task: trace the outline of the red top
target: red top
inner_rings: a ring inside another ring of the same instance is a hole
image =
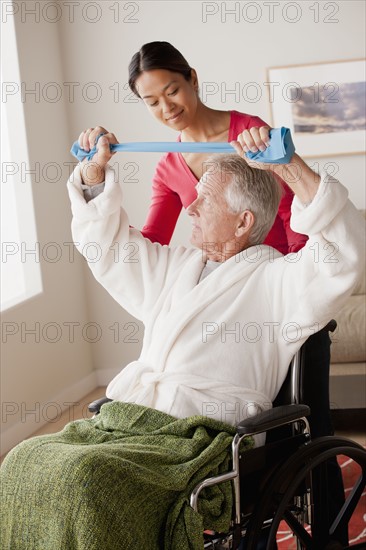
[[[145,225],[142,230],[142,234],[153,242],[158,242],[162,244],[169,244],[178,218],[183,205],[186,209],[198,196],[195,187],[198,181],[186,163],[181,153],[166,153],[157,164],[153,180],[152,193],[152,200]],[[284,254],[297,251],[303,247],[308,237],[292,231],[289,224],[293,194],[292,190],[281,180],[284,191],[274,223],[266,238],[264,243],[275,248]],[[236,139],[239,133],[254,126],[260,127],[267,124],[258,117],[249,115],[235,111],[230,111],[231,115],[229,131],[228,142]]]

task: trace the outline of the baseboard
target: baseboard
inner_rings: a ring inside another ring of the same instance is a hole
[[[121,371],[121,367],[117,368],[103,369],[97,369],[94,371],[96,375],[97,385],[100,386],[107,386],[112,379]]]
[[[356,409],[332,409],[331,412],[332,421],[334,426],[334,429],[342,431],[344,430],[359,431],[363,432],[365,430],[366,422],[366,408],[358,408]]]
[[[50,421],[49,415],[56,413],[59,415],[69,408],[73,404],[92,391],[98,386],[96,373],[94,372],[88,375],[71,386],[67,387],[54,397],[43,403],[37,403],[37,407],[32,410],[27,412],[19,421],[6,430],[3,431],[1,437],[1,449],[0,454],[3,455],[19,443],[33,434]]]

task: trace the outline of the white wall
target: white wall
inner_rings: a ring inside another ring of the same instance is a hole
[[[201,92],[206,92],[211,84],[220,91],[206,98],[209,106],[226,110],[234,109],[258,115],[271,123],[270,106],[265,86],[268,67],[353,59],[364,56],[365,4],[358,1],[318,2],[199,2],[175,1],[147,2],[83,1],[72,7],[59,0],[57,10],[40,13],[40,23],[33,22],[34,18],[17,14],[22,73],[26,83],[57,81],[63,93],[61,100],[53,104],[46,101],[25,104],[31,159],[45,163],[52,159],[58,162],[70,161],[69,146],[84,128],[102,125],[115,133],[120,141],[176,140],[176,134],[155,121],[141,103],[133,101],[126,87],[128,61],[142,44],[154,40],[167,40],[174,44],[198,72]],[[144,330],[139,324],[126,326],[126,322],[137,323],[117,306],[105,291],[93,279],[80,260],[43,266],[45,293],[41,297],[6,314],[5,319],[55,321],[97,322],[103,335],[98,342],[89,345],[77,330],[75,342],[55,345],[20,343],[8,345],[4,354],[6,360],[4,397],[8,400],[44,403],[94,372],[98,383],[107,383],[115,372],[138,355]],[[142,227],[149,203],[152,174],[159,155],[152,154],[115,156],[122,179],[126,206],[132,225]],[[42,182],[33,188],[40,240],[64,242],[70,239],[69,229],[70,215],[64,182],[53,185]],[[362,154],[306,160],[311,164],[316,161],[322,166],[331,160],[339,169],[337,175],[349,188],[351,197],[358,207],[365,207],[365,166]],[[256,102],[245,101],[242,95],[237,103],[233,94],[224,92],[233,88],[238,81],[241,91],[247,82],[257,82],[263,90],[262,97]],[[188,243],[189,225],[183,212],[172,243]],[[243,13],[252,21],[258,14],[259,20],[253,24],[244,19]],[[225,6],[238,12],[225,15]],[[287,22],[301,12],[297,23]],[[319,9],[319,22],[315,21],[315,8]],[[270,10],[274,10],[274,21],[270,22]],[[9,417],[8,426],[17,420]],[[37,4],[29,1],[18,4]],[[116,339],[116,326],[120,333]]]
[[[113,2],[101,2],[100,21],[94,24],[81,19],[72,24],[63,20],[62,31],[63,57],[65,61],[65,77],[71,81],[78,81],[87,91],[87,83],[95,81],[100,85],[101,100],[94,104],[83,101],[81,95],[69,108],[71,114],[70,128],[75,138],[85,128],[100,125],[115,133],[120,141],[176,140],[176,134],[153,119],[144,106],[134,98],[126,87],[129,61],[142,44],[154,40],[167,40],[177,47],[198,72],[201,92],[205,92],[208,106],[225,110],[234,109],[258,115],[267,121],[271,120],[270,106],[265,85],[268,67],[358,58],[364,53],[364,3],[348,1],[332,3],[340,8],[337,14],[331,9],[319,6],[319,23],[314,23],[315,13],[309,9],[311,2],[298,2],[303,17],[296,23],[288,23],[284,18],[296,18],[289,2],[281,2],[274,12],[274,23],[269,22],[270,11],[260,2],[251,2],[262,8],[262,16],[257,23],[248,23],[241,17],[237,23],[234,15],[225,14],[220,2],[130,2],[116,14]],[[112,160],[119,163],[121,176],[126,179],[131,169],[126,163],[136,163],[135,183],[124,182],[123,186],[126,208],[132,224],[139,228],[143,225],[149,203],[152,176],[159,154],[120,154]],[[365,163],[362,155],[307,159],[310,164],[316,161],[322,166],[327,162],[335,162],[339,168],[337,175],[349,187],[351,197],[360,208],[365,206],[364,182],[365,178]],[[138,344],[124,343],[115,346],[106,341],[94,346],[94,360],[101,381],[107,382],[112,375],[112,370],[134,359],[139,348]],[[101,319],[106,327],[118,322],[122,328],[129,318],[92,279],[88,276],[89,304],[93,319]],[[237,81],[242,91],[246,82],[257,82],[264,91],[258,102],[235,101],[235,95],[224,92],[234,88]],[[188,242],[190,224],[182,213],[172,243]],[[216,94],[207,97],[207,90],[219,88]],[[226,2],[227,9],[234,8],[238,2]],[[205,18],[204,14],[217,9],[217,14]],[[247,17],[253,19],[256,12],[248,10]],[[250,2],[240,2],[241,14],[244,6],[249,6]],[[339,23],[323,22],[327,19],[338,19]],[[143,332],[140,328],[137,337],[141,340]],[[94,17],[92,9],[86,17]],[[121,330],[121,340],[126,331]]]
[[[35,94],[25,94],[23,103],[29,150],[29,165],[18,165],[17,186],[30,181],[28,170],[36,171],[31,178],[43,289],[42,293],[25,302],[2,313],[1,372],[2,424],[1,453],[6,452],[11,446],[38,429],[48,420],[57,419],[68,404],[76,401],[96,387],[97,381],[93,369],[91,345],[80,335],[89,319],[87,299],[82,269],[83,261],[76,254],[73,262],[69,246],[63,244],[71,242],[69,202],[65,190],[68,167],[63,164],[71,160],[68,153],[71,136],[67,121],[67,109],[64,101],[48,102],[42,92],[45,83],[63,81],[62,65],[58,29],[41,19],[28,18],[23,22],[18,16],[15,20],[20,64],[20,78],[28,91],[35,90]],[[56,243],[61,253],[57,262],[51,261],[56,250],[51,243]],[[7,102],[19,101],[20,93],[6,98]],[[70,336],[71,323],[80,323],[74,326],[76,336],[74,340]],[[34,262],[35,255],[26,254],[25,262]],[[36,241],[27,248],[35,250]],[[6,45],[2,44],[5,57]],[[1,158],[4,163],[10,159]],[[92,331],[86,337],[92,337]]]

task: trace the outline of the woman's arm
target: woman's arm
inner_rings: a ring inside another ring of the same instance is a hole
[[[179,195],[170,189],[166,184],[165,156],[157,165],[153,180],[151,203],[145,224],[141,231],[143,236],[153,242],[157,242],[163,245],[170,243],[178,218],[182,208],[182,203]]]
[[[292,253],[302,249],[308,240],[308,236],[303,234],[297,233],[292,230],[290,226],[291,212],[291,206],[294,198],[294,194],[286,183],[280,178],[276,176],[276,178],[282,186],[283,194],[274,224],[263,243],[275,248],[284,254]]]

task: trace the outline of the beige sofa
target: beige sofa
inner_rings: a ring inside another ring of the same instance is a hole
[[[338,325],[336,331],[331,336],[332,341],[331,350],[330,391],[331,408],[336,411],[345,410],[354,413],[349,418],[354,418],[357,412],[366,415],[366,326],[365,322],[366,300],[366,274],[364,270],[363,277],[345,305],[335,317]],[[337,412],[335,417],[340,416]]]

